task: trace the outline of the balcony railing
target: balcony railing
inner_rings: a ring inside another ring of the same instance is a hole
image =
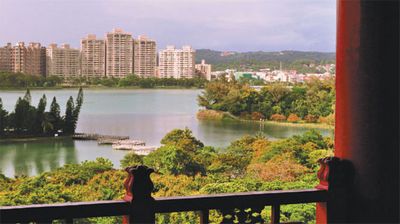
[[[155,214],[160,213],[182,212],[193,211],[198,212],[200,219],[200,223],[209,223],[209,210],[216,210],[220,212],[223,218],[221,223],[265,223],[261,216],[261,211],[267,206],[271,206],[271,223],[280,223],[280,206],[288,204],[313,203],[326,203],[332,198],[331,189],[328,192],[328,185],[324,185],[329,181],[329,172],[333,171],[328,165],[332,160],[324,160],[320,162],[322,166],[318,174],[322,184],[313,189],[239,193],[227,194],[205,195],[177,197],[151,198],[151,193],[153,189],[153,184],[149,175],[154,171],[144,166],[131,167],[126,169],[129,175],[124,184],[126,191],[125,200],[113,201],[79,202],[69,203],[0,207],[0,223],[25,223],[29,222],[46,223],[50,223],[54,220],[64,220],[68,223],[73,223],[73,219],[96,217],[123,216],[124,223],[155,223]]]

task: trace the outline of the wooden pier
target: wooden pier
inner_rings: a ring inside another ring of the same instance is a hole
[[[98,141],[99,144],[112,144],[116,141],[123,140],[128,140],[129,138],[129,136],[124,136],[108,135],[104,135],[93,133],[75,133],[72,137],[73,139],[78,140],[93,140]]]

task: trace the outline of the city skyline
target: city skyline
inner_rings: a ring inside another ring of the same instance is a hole
[[[0,44],[4,45],[8,42],[15,43],[19,41],[32,42],[39,42],[46,46],[52,43],[68,43],[75,48],[79,48],[79,40],[90,33],[103,39],[105,33],[115,27],[120,27],[136,36],[144,34],[158,41],[158,50],[170,45],[182,46],[190,44],[196,49],[210,49],[224,51],[274,51],[289,50],[335,52],[335,36],[336,10],[334,1],[295,1],[291,0],[277,1],[261,1],[257,0],[243,1],[236,0],[232,1],[221,0],[211,1],[195,1],[188,2],[180,0],[142,1],[131,1],[119,0],[107,1],[103,0],[67,1],[47,1],[1,0],[0,5],[0,13],[2,18],[0,24],[7,32],[0,33]]]

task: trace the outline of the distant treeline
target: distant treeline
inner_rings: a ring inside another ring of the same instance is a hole
[[[6,72],[0,72],[0,88],[18,88],[53,87],[69,85],[76,86],[94,86],[117,87],[133,87],[146,88],[169,87],[196,88],[203,88],[207,82],[207,80],[198,76],[194,78],[184,78],[180,79],[170,78],[160,78],[152,77],[146,78],[135,75],[129,75],[124,78],[102,77],[98,78],[78,77],[65,79],[55,76],[44,77],[40,76],[20,73]]]
[[[251,88],[247,82],[233,80],[229,81],[223,77],[207,84],[205,90],[198,98],[199,105],[207,109],[212,110],[228,112],[233,115],[246,119],[258,120],[263,119],[268,119],[276,121],[286,121],[295,123],[302,120],[312,123],[324,120],[323,122],[332,124],[333,119],[335,96],[334,79],[320,80],[316,78],[310,80],[303,84],[297,84],[293,86],[288,86],[282,83],[274,83],[266,85],[259,91]]]
[[[173,78],[164,78],[150,77],[146,78],[135,75],[128,75],[128,76],[120,79],[118,78],[93,78],[89,79],[83,78],[79,78],[72,80],[74,84],[84,83],[90,85],[100,85],[110,87],[134,87],[147,88],[168,87],[172,87],[195,88],[203,88],[208,81],[204,78],[197,76],[193,78],[183,78],[179,79]]]
[[[15,88],[39,87],[54,87],[60,85],[63,81],[62,79],[56,76],[45,77],[36,75],[29,75],[21,73],[17,73],[0,71],[0,87],[10,88],[14,87]]]
[[[45,95],[42,96],[37,107],[31,105],[32,98],[29,89],[26,92],[23,98],[19,97],[17,101],[13,112],[6,111],[3,107],[2,99],[0,97],[0,136],[12,137],[39,136],[51,136],[55,134],[68,135],[74,134],[83,100],[83,91],[80,87],[75,103],[71,95],[68,101],[67,100],[65,115],[61,117],[60,107],[54,96],[50,106],[50,110],[46,112],[47,99]]]

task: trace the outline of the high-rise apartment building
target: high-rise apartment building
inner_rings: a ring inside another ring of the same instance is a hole
[[[40,43],[29,43],[26,53],[26,62],[25,73],[27,74],[40,75],[45,76],[46,74],[46,48],[42,47]]]
[[[19,72],[31,75],[39,75],[46,76],[46,54],[45,47],[42,47],[40,43],[30,43],[26,47],[24,42],[19,42],[16,46],[12,47],[11,60],[12,72]]]
[[[159,56],[159,76],[162,78],[169,77],[178,78],[176,79],[183,78],[193,78],[195,71],[195,50],[190,46],[183,46],[182,49],[177,49],[173,46],[167,46],[166,49],[160,51]]]
[[[27,54],[27,50],[24,42],[18,42],[14,47],[13,45],[12,56],[12,62],[13,72],[18,72],[25,73],[26,69],[25,70],[26,64]]]
[[[156,47],[156,43],[155,41],[150,39],[145,36],[138,36],[138,38],[134,40],[134,65],[133,69],[134,74],[138,75],[142,77],[154,77],[156,74],[156,62],[157,56]]]
[[[121,78],[126,76],[129,74],[133,73],[133,42],[132,35],[123,31],[122,29],[114,29],[113,31],[106,34],[106,77],[112,77]]]
[[[12,72],[13,71],[12,60],[12,48],[13,50],[11,43],[7,43],[7,45],[3,47],[0,48],[0,71]]]
[[[55,44],[50,44],[48,48],[46,53],[47,61],[47,74],[50,76],[57,76],[65,78],[78,77],[80,73],[80,50],[71,48],[68,44],[64,44],[59,47]]]
[[[85,38],[81,39],[81,75],[85,77],[105,77],[105,41],[100,39],[96,39],[96,35],[90,34]]]
[[[208,80],[211,80],[211,64],[207,64],[206,65],[205,60],[201,60],[201,64],[196,64],[195,67],[196,71],[198,71],[202,76]]]

